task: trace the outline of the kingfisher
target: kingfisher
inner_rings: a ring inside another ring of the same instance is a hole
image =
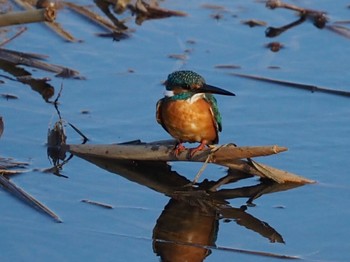
[[[220,88],[207,84],[202,76],[192,71],[186,70],[176,71],[170,74],[164,84],[166,88],[165,96],[157,102],[156,111],[156,118],[158,123],[177,141],[173,153],[177,156],[187,148],[182,144],[186,142],[193,143],[197,142],[200,143],[197,147],[190,149],[190,157],[192,157],[195,153],[204,149],[205,147],[219,142],[218,132],[222,132],[222,119],[218,109],[217,102],[213,94],[217,94],[231,96],[235,96],[235,94]]]

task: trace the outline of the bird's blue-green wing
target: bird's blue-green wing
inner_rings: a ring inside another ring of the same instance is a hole
[[[217,130],[217,131],[221,132],[222,130],[222,119],[220,113],[218,109],[216,98],[211,94],[205,94],[205,98],[211,106],[213,115],[215,122]]]

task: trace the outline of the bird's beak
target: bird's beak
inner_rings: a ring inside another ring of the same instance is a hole
[[[223,95],[231,96],[235,96],[235,94],[229,91],[222,89],[211,85],[205,84],[203,86],[197,89],[196,88],[196,92],[201,93],[209,93]]]

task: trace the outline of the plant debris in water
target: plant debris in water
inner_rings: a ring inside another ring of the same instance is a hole
[[[272,83],[284,86],[290,87],[307,90],[313,92],[319,92],[348,97],[350,97],[350,91],[338,90],[324,87],[320,87],[315,85],[306,84],[294,82],[275,79],[265,77],[261,76],[252,75],[236,73],[231,73],[231,75],[246,78],[255,80],[259,81]]]
[[[277,42],[271,42],[267,44],[266,47],[270,49],[273,52],[277,52],[284,47],[281,43]]]
[[[262,26],[266,26],[268,24],[264,21],[253,19],[249,19],[251,20],[245,20],[241,21],[241,23],[249,26],[250,27]]]
[[[18,96],[11,94],[1,94],[1,97],[7,100],[16,99],[18,99]]]
[[[51,210],[22,189],[12,182],[7,178],[4,175],[0,174],[0,185],[5,189],[11,193],[11,194],[20,199],[31,206],[48,215],[52,218],[57,222],[62,222],[58,215],[57,215]]]
[[[5,75],[0,75],[2,77],[9,80],[13,81],[17,81],[28,85],[35,91],[41,94],[43,98],[47,103],[54,94],[54,88],[49,82],[50,78],[46,77],[42,78],[34,78],[32,74],[18,65],[23,65],[31,67],[40,69],[46,71],[56,73],[56,77],[68,78],[81,79],[85,79],[84,77],[80,76],[79,72],[73,69],[57,65],[46,63],[41,60],[48,58],[46,55],[31,53],[27,53],[1,48],[0,49],[0,69],[1,69],[14,77],[14,78],[9,77]],[[9,96],[8,99],[15,98]]]
[[[215,68],[220,69],[241,69],[241,66],[240,65],[228,64],[222,64],[218,65],[215,65]]]
[[[42,61],[46,56],[38,54],[19,52],[17,51],[0,48],[0,60],[1,60],[18,65],[24,65],[55,73],[59,76],[67,78],[77,78],[81,79],[79,72],[73,69],[67,68],[62,66],[46,63]]]
[[[99,202],[86,199],[84,199],[80,201],[86,203],[93,205],[109,209],[113,209],[113,206],[111,205]]]
[[[275,37],[288,30],[298,25],[299,25],[307,20],[311,20],[316,27],[320,29],[324,28],[328,22],[328,19],[326,15],[326,12],[307,9],[286,3],[282,1],[278,0],[268,0],[266,3],[266,7],[272,9],[283,8],[295,11],[299,13],[300,18],[293,22],[284,26],[278,28],[272,27],[267,28],[265,33],[267,37]]]
[[[42,212],[43,212],[51,217],[57,222],[63,222],[56,214],[43,204],[12,182],[10,180],[8,176],[10,176],[26,172],[28,171],[18,170],[18,168],[23,168],[27,167],[28,163],[14,161],[13,159],[0,157],[0,186],[10,193],[14,196],[33,207]],[[2,117],[0,115],[0,137],[1,137],[4,129],[4,125]],[[17,170],[13,170],[13,168],[17,168]]]

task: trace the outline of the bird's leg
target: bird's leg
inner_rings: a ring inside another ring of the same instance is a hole
[[[182,143],[181,141],[179,142],[175,145],[174,150],[173,152],[176,157],[181,153],[181,152],[186,150],[186,148]]]
[[[203,140],[198,147],[190,149],[190,157],[192,158],[196,152],[201,151],[207,146],[207,141],[205,140]]]

